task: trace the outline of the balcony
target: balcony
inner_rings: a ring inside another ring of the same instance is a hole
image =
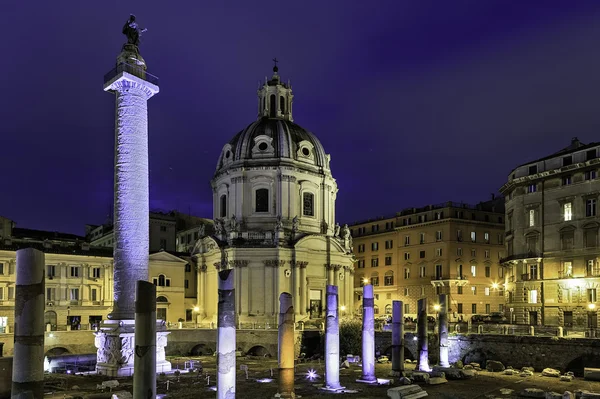
[[[573,278],[573,273],[574,272],[570,271],[559,270],[558,274],[560,279]]]
[[[432,285],[437,286],[443,286],[447,285],[460,286],[466,285],[468,283],[467,276],[463,275],[455,275],[451,276],[441,274],[443,275],[432,276],[431,279]]]
[[[538,275],[536,274],[522,274],[521,277],[521,281],[533,281],[538,280]]]
[[[600,270],[593,270],[591,271],[586,271],[585,277],[600,277]]]
[[[107,83],[117,76],[120,72],[126,72],[148,82],[158,86],[159,78],[147,72],[142,68],[131,64],[121,63],[116,67],[104,76],[104,83]]]
[[[527,259],[538,258],[543,258],[543,254],[541,252],[533,251],[528,251],[527,253],[515,254],[509,256],[504,258],[501,258],[499,261],[500,264],[505,263],[510,261]]]

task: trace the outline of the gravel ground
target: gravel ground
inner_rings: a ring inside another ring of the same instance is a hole
[[[468,380],[451,380],[447,383],[438,385],[420,385],[427,392],[429,398],[462,399],[487,398],[497,398],[510,399],[519,397],[518,394],[526,388],[535,388],[561,393],[583,389],[593,392],[600,392],[600,383],[575,379],[571,382],[560,382],[558,378],[544,377],[537,372],[531,377],[508,376],[500,373],[491,373],[482,370],[475,378]],[[272,359],[264,359],[238,358],[237,363],[238,370],[236,390],[238,398],[272,398],[277,391],[277,361]],[[215,385],[215,357],[201,357],[204,369],[201,377],[196,373],[182,373],[179,377],[172,375],[158,377],[158,394],[166,394],[166,398],[186,399],[191,398],[215,398],[216,394],[207,387],[206,375],[210,375],[210,385]],[[48,394],[44,398],[66,398],[71,397],[110,398],[110,393],[100,394],[95,385],[108,378],[94,375],[83,376],[51,374],[45,379]],[[296,394],[304,398],[328,398],[339,395],[318,389],[323,383],[324,362],[299,363],[296,370]],[[360,368],[353,366],[349,369],[341,369],[340,380],[345,388],[358,391],[345,396],[356,399],[379,398],[386,398],[388,386],[369,386],[355,382],[361,373]],[[376,373],[379,378],[386,378],[391,368],[391,364],[377,364]],[[119,379],[121,385],[117,390],[125,389],[131,391],[132,379]],[[173,367],[183,368],[184,361],[190,358],[172,358]],[[305,375],[309,369],[315,370],[319,377],[314,381],[309,381]],[[255,379],[270,378],[272,368],[275,378],[272,382],[260,383]],[[248,365],[248,381],[244,372],[239,370],[241,365]],[[414,366],[408,363],[407,370],[411,370]],[[169,380],[169,392],[165,389]]]

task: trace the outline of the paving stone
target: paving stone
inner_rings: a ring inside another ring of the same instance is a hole
[[[564,375],[560,376],[560,381],[569,382],[571,382],[572,381],[574,377],[570,375]]]
[[[559,393],[555,392],[546,392],[545,395],[545,399],[562,399],[563,397],[563,395]]]
[[[445,383],[449,382],[448,381],[446,378],[438,377],[431,377],[430,379],[429,377],[428,384],[431,385],[437,385]]]

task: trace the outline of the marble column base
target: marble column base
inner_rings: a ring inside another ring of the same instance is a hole
[[[102,322],[98,331],[94,333],[95,337],[95,345],[98,350],[97,357],[96,372],[99,374],[114,377],[120,377],[133,376],[134,372],[134,355],[135,347],[134,332],[135,320],[106,320]],[[172,371],[170,362],[166,361],[165,352],[165,348],[167,345],[167,332],[163,322],[157,320],[156,360],[157,373]]]

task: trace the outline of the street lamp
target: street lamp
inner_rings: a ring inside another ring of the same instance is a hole
[[[499,288],[499,284],[497,282],[493,282],[495,283],[492,283],[492,288],[495,290]]]
[[[597,306],[593,303],[589,303],[588,305],[588,309],[591,311],[594,311],[596,307]]]
[[[193,308],[194,316],[195,328],[197,328],[197,313],[199,312],[199,308],[200,307],[196,306]]]
[[[347,306],[343,305],[339,307],[341,308],[340,309],[342,313],[342,317],[346,316],[345,315],[346,307]]]

